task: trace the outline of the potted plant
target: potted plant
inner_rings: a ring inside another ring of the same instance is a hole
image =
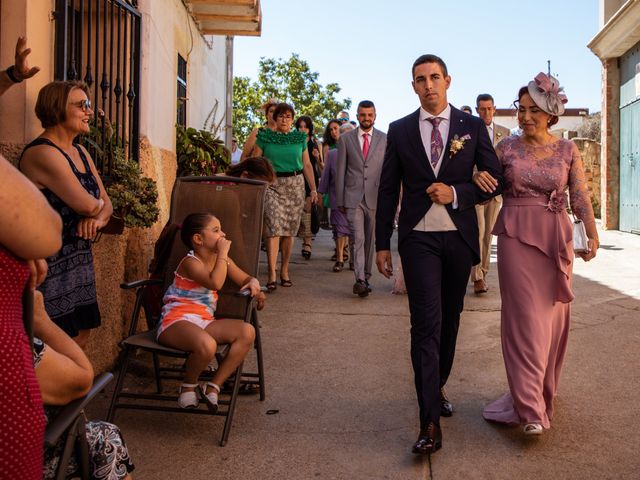
[[[176,142],[177,176],[208,176],[223,172],[230,164],[231,155],[221,139],[217,138],[224,116],[216,125],[215,118],[218,106],[217,99],[201,130],[176,124]]]
[[[108,234],[121,234],[125,227],[150,227],[157,221],[159,214],[157,203],[158,192],[155,181],[143,175],[138,163],[127,158],[124,147],[120,143],[109,121],[105,119],[105,140],[103,148],[101,129],[93,125],[88,135],[83,136],[83,140],[88,146],[102,165],[110,164],[110,169],[107,175],[103,178],[106,190],[113,206],[113,213],[109,222],[100,232]]]

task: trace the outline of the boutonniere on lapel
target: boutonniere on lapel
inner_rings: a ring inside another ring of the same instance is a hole
[[[463,135],[465,136],[460,137],[456,134],[452,139],[450,145],[450,149],[449,153],[451,158],[457,153],[463,149],[467,140],[471,139],[471,136],[468,134]]]
[[[498,138],[502,136],[502,133],[501,132],[497,132],[496,134],[496,138],[497,136]]]

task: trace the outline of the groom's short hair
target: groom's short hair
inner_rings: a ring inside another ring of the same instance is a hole
[[[437,63],[441,68],[445,77],[448,76],[448,71],[445,62],[439,57],[435,55],[431,54],[422,55],[415,60],[412,67],[412,80],[414,77],[415,68],[419,65],[427,63]]]

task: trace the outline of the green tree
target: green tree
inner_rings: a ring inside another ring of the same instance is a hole
[[[338,100],[337,96],[341,90],[337,83],[330,83],[323,87],[318,81],[319,73],[311,71],[309,64],[297,54],[293,53],[288,60],[267,58],[260,58],[258,80],[253,82],[249,77],[235,77],[233,85],[233,132],[242,145],[252,129],[264,123],[264,116],[261,105],[272,96],[293,106],[297,116],[308,115],[313,119],[316,132],[321,132],[328,121],[333,118],[342,110],[348,110],[351,105],[351,99]]]

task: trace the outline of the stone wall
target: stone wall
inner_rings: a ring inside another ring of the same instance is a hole
[[[592,204],[596,218],[601,218],[601,161],[600,157],[601,153],[601,147],[600,143],[593,140],[582,138],[573,138],[572,140],[577,146],[580,151],[588,187],[591,197]]]

